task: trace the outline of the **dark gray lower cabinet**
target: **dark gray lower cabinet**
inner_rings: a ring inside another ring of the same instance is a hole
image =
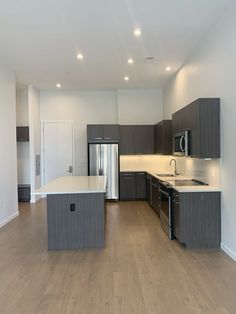
[[[146,173],[144,172],[121,172],[120,175],[120,200],[142,200],[146,199],[147,195],[146,184]]]
[[[136,179],[135,172],[121,172],[120,175],[120,200],[135,200],[136,198]]]
[[[152,202],[152,196],[151,193],[152,195],[151,187],[152,189],[151,184],[151,175],[147,174],[146,175],[146,195],[147,201],[149,204],[150,206]]]
[[[159,216],[160,214],[161,203],[160,200],[160,193],[159,180],[153,177],[152,176],[151,190],[152,200],[152,204],[151,204],[153,208],[156,212]]]
[[[138,199],[142,200],[146,199],[147,195],[146,186],[146,173],[144,172],[136,172],[136,199]]]
[[[175,191],[173,192],[172,207],[172,222],[174,235],[180,243],[184,244],[186,248],[205,248],[207,249],[220,248],[221,236],[221,196],[220,192],[197,192],[179,193]]]
[[[47,214],[48,236],[48,250],[71,250],[89,248],[103,248],[105,244],[105,217],[106,213],[105,208],[105,198],[104,193],[83,193],[79,194],[69,194],[47,195]]]
[[[18,201],[21,202],[30,202],[30,198],[31,194],[30,189],[30,185],[28,184],[22,184],[18,185]]]

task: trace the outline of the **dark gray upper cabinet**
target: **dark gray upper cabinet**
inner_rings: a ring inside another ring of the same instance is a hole
[[[171,155],[172,153],[173,147],[172,140],[173,142],[172,131],[172,121],[170,120],[164,120],[155,125],[155,137],[154,135],[155,143],[155,153],[158,154],[167,155]]]
[[[135,154],[153,154],[154,152],[154,126],[152,125],[136,125],[134,131],[134,146]]]
[[[131,155],[135,154],[134,147],[134,126],[125,125],[121,125],[120,128],[120,144],[119,148],[121,156],[122,155]]]
[[[153,154],[154,152],[154,126],[152,125],[121,125],[120,128],[120,155],[139,154]]]
[[[17,126],[16,129],[16,133],[17,141],[29,141],[29,127],[27,126]]]
[[[119,141],[119,125],[105,124],[90,124],[92,125],[87,125],[87,141],[90,142],[110,141]]]
[[[178,111],[172,115],[172,128],[173,134],[181,131],[186,129],[190,129],[191,145],[191,156],[198,158],[220,158],[220,98],[200,98]]]

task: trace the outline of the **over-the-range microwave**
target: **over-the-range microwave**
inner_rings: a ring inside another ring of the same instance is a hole
[[[190,130],[185,130],[174,134],[173,137],[173,154],[177,156],[188,156],[191,154],[190,150],[191,146],[190,139]]]

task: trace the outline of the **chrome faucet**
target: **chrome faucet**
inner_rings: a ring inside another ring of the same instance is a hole
[[[175,159],[171,159],[169,163],[170,167],[172,164],[172,160],[174,162],[175,170],[174,172],[175,176],[179,175],[179,174],[177,170],[177,163]]]

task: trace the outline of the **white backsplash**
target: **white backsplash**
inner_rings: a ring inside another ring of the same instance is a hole
[[[174,166],[169,167],[169,163],[172,158],[175,158],[177,162],[177,169],[180,174],[188,176],[192,178],[200,180],[214,186],[220,186],[220,168],[221,160],[219,159],[206,160],[202,159],[179,157],[168,156],[150,155],[134,155],[130,156],[120,156],[120,167],[121,171],[130,170],[135,170],[139,171],[148,170],[154,170],[162,172],[173,173],[174,171]]]

